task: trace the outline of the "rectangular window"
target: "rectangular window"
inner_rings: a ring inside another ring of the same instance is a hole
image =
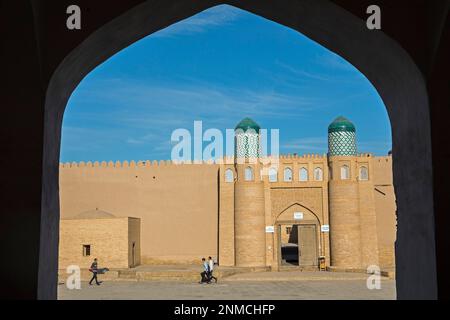
[[[89,245],[83,245],[83,256],[90,256],[91,252],[91,246]]]

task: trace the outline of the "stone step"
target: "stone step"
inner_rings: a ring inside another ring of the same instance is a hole
[[[318,266],[283,266],[283,265],[279,267],[279,271],[315,271],[319,271],[319,270]]]
[[[336,267],[326,267],[327,271],[332,272],[337,272],[356,273],[367,274],[367,270],[365,269],[346,268]],[[387,278],[391,279],[395,279],[395,270],[388,269],[384,270],[383,270],[384,269],[380,270],[380,275]]]
[[[98,274],[98,279],[101,281],[105,280],[109,281],[118,279],[120,270],[111,270],[103,274]],[[58,284],[62,284],[66,283],[67,280],[72,274],[66,272],[66,270],[59,270],[58,273]],[[80,275],[81,281],[89,281],[92,277],[92,273],[87,269],[81,269],[80,271]]]
[[[131,269],[110,270],[110,271],[97,276],[100,281],[109,281],[113,280],[124,281],[178,281],[194,281],[196,282],[200,280],[201,267],[191,265],[187,266],[167,266],[160,265],[156,266],[141,266]],[[214,271],[214,276],[221,279],[237,274],[241,273],[270,271],[270,267],[217,267]],[[93,274],[86,269],[81,269],[81,281],[89,281]],[[65,273],[65,270],[59,270],[59,284],[65,283],[66,279],[71,275]]]

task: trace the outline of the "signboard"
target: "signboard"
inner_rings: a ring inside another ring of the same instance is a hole
[[[329,232],[329,225],[321,225],[321,232]]]
[[[302,220],[303,218],[303,213],[301,212],[294,212],[294,219],[297,220]]]
[[[266,229],[266,233],[274,233],[274,226],[266,226],[265,231]]]

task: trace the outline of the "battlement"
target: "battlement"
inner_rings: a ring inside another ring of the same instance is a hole
[[[324,154],[307,154],[299,155],[295,153],[293,154],[287,153],[289,154],[280,155],[280,159],[284,160],[287,159],[326,159],[328,155]]]
[[[198,161],[186,161],[156,160],[142,160],[134,161],[136,160],[126,161],[88,161],[60,163],[60,169],[77,168],[82,168],[86,167],[91,168],[123,168],[146,167],[153,167],[177,165],[195,165],[210,164],[208,165],[217,164],[233,164],[235,159],[234,157],[224,157],[216,160]],[[327,154],[305,154],[299,155],[295,153],[293,154],[288,153],[280,155],[279,158],[282,162],[283,160],[308,159],[320,159],[325,160],[328,158]],[[370,153],[362,153],[355,156],[359,158],[368,157],[373,158],[373,159],[377,165],[381,166],[385,165],[390,167],[392,164],[392,156],[374,156]],[[274,159],[274,157],[268,156],[260,159],[261,163],[265,163],[265,160],[269,160]]]
[[[378,156],[374,157],[374,163],[377,163],[381,165],[386,164],[390,165],[392,162],[392,156],[390,155],[386,156]]]
[[[104,161],[72,162],[60,163],[60,169],[77,168],[124,168],[147,167],[156,167],[176,165],[188,165],[195,164],[193,165],[204,164],[214,164],[214,161],[189,161],[177,162],[169,160],[142,160],[134,161],[136,160],[126,161],[120,162],[122,161]]]
[[[234,164],[235,158],[233,157],[224,157],[216,160],[196,161],[186,161],[156,160],[142,160],[134,161],[136,160],[126,161],[94,161],[66,162],[59,165],[60,169],[79,168],[123,168],[146,167],[153,167],[177,165],[199,165],[206,164],[210,165],[215,164]],[[313,159],[326,158],[326,155],[310,154],[306,154],[301,156],[294,154],[289,154],[285,155],[280,155],[279,159],[283,160],[288,159]],[[260,159],[261,163],[266,159],[273,159],[271,156]]]

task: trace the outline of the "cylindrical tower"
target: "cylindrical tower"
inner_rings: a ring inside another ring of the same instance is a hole
[[[359,201],[359,191],[355,171],[356,143],[356,130],[354,125],[350,121],[343,117],[338,117],[328,126],[328,135],[329,149],[328,160],[331,174],[329,182],[329,199],[330,243],[331,266],[356,269],[361,267],[361,235]]]
[[[354,125],[349,120],[344,117],[340,116],[331,123],[328,128],[328,149],[330,157],[337,156],[357,156],[356,143],[356,129]]]
[[[235,164],[237,176],[234,189],[235,209],[235,262],[236,266],[265,266],[266,261],[265,242],[265,217],[264,194],[264,186],[259,176],[259,162],[253,161],[259,157],[259,134],[260,128],[258,124],[249,118],[245,118],[235,127]]]

